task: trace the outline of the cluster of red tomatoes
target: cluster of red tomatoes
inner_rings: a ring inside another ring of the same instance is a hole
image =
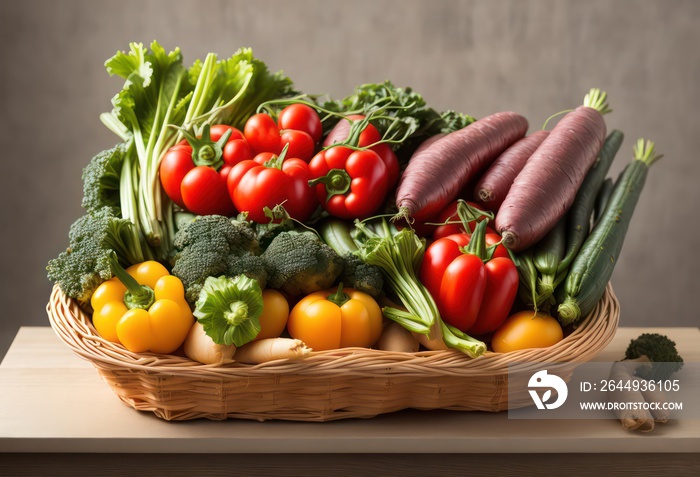
[[[159,172],[164,191],[172,201],[184,209],[199,215],[213,214],[229,216],[246,211],[250,220],[262,223],[270,221],[264,211],[281,204],[291,217],[305,222],[320,205],[332,216],[347,219],[368,217],[379,210],[398,181],[399,171],[398,161],[391,147],[382,141],[379,131],[361,116],[352,116],[342,119],[322,144],[323,128],[319,115],[314,108],[302,103],[293,103],[280,111],[276,120],[268,113],[258,113],[248,119],[242,131],[227,125],[206,126],[198,138],[190,135],[168,150],[162,159]],[[358,126],[350,130],[352,122],[359,122]]]
[[[281,110],[276,119],[266,113],[258,113],[249,118],[242,131],[227,125],[206,126],[198,138],[190,135],[166,152],[160,166],[160,178],[164,191],[174,203],[195,214],[231,216],[246,211],[249,219],[259,223],[270,222],[265,210],[281,204],[291,217],[304,223],[321,206],[332,216],[347,220],[367,218],[379,212],[389,194],[396,188],[400,173],[398,161],[390,145],[382,141],[381,133],[362,115],[353,115],[342,118],[325,137],[320,117],[314,108],[302,103],[294,103]],[[499,244],[502,237],[487,226],[477,238],[484,243],[480,250],[472,244],[477,221],[468,222],[468,232],[458,222],[457,201],[427,222],[439,223],[454,222],[448,225],[426,226],[414,225],[418,233],[431,239],[420,268],[420,279],[434,298],[445,322],[465,332],[478,336],[514,326],[503,326],[517,295],[519,278],[517,270],[504,246],[498,245],[486,259],[483,248]]]

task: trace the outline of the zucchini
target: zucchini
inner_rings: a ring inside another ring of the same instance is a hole
[[[562,325],[568,325],[589,314],[601,298],[610,279],[619,256],[630,221],[644,185],[650,166],[663,156],[655,155],[653,142],[639,139],[634,146],[634,160],[626,166],[616,182],[613,191],[603,215],[583,245],[579,253],[574,260],[566,277],[557,309],[559,320]]]
[[[540,302],[552,295],[555,287],[555,280],[559,264],[564,258],[567,247],[566,232],[566,227],[567,215],[564,215],[542,240],[535,245],[532,259],[535,267],[539,273],[537,281],[537,291],[538,297],[537,301]]]
[[[594,210],[596,198],[617,152],[624,139],[624,134],[618,130],[613,130],[607,137],[596,161],[585,177],[568,213],[567,236],[567,249],[564,257],[558,267],[558,272],[563,272],[569,267],[581,248],[591,229],[591,219]]]
[[[596,199],[593,224],[597,224],[604,211],[608,201],[612,193],[613,188],[614,184],[611,178],[607,178],[601,187]]]

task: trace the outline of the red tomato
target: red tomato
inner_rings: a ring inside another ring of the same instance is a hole
[[[265,163],[278,157],[278,155],[274,153],[270,152],[263,152],[256,155],[255,156],[252,160],[256,162],[261,165],[265,165]]]
[[[281,164],[262,165],[254,160],[241,162],[234,167],[229,174],[227,183],[229,195],[237,209],[242,212],[247,210],[249,219],[259,223],[267,223],[270,219],[265,216],[264,210],[265,206],[271,209],[278,205],[282,204],[291,217],[303,222],[309,218],[318,205],[315,192],[308,184],[311,177],[308,165],[305,161],[297,158],[285,159]]]
[[[212,168],[204,166],[196,166],[186,174],[181,183],[181,190],[183,201],[186,205],[187,210],[198,215],[207,215],[212,214],[230,216],[236,212],[233,203],[228,195],[225,181],[217,171]]]
[[[188,137],[169,149],[164,155],[159,168],[160,181],[164,191],[171,200],[182,208],[201,215],[214,214],[231,215],[236,212],[230,199],[222,191],[226,191],[225,180],[230,166],[246,157],[247,143],[239,130],[227,125],[213,125],[209,129],[205,128],[201,138]],[[213,178],[220,177],[218,182]]]
[[[276,154],[280,153],[282,148],[280,138],[279,128],[270,115],[263,113],[259,113],[250,117],[247,121],[244,127],[244,135],[250,146],[253,155],[263,152],[272,152]]]
[[[227,141],[228,142],[241,139],[245,139],[244,134],[239,130],[231,126],[222,124],[218,124],[210,126],[210,137],[212,141],[218,141],[227,131],[231,131],[230,135]]]
[[[184,177],[195,167],[191,157],[191,148],[179,145],[171,147],[164,155],[159,169],[159,173],[162,187],[166,194],[173,202],[181,207],[186,209],[182,196],[181,189],[181,184]]]
[[[315,150],[315,142],[309,134],[301,130],[287,129],[280,132],[281,147],[284,148],[286,144],[288,148],[286,155],[290,157],[302,159],[307,162],[313,157]]]
[[[223,148],[223,158],[226,165],[233,166],[244,160],[249,160],[253,157],[251,149],[245,138],[229,140]]]
[[[366,147],[376,143],[381,140],[381,135],[377,128],[369,122],[365,127],[360,134],[358,147]],[[365,119],[365,116],[361,115],[351,115],[346,117],[353,122],[359,121]]]
[[[361,115],[349,115],[339,121],[329,133],[323,142],[323,146],[327,147],[333,144],[338,143],[345,142],[348,138],[349,133],[351,129],[351,125],[356,121],[364,120],[365,116]],[[369,122],[359,135],[359,141],[356,145],[360,147],[367,147],[381,140],[381,135],[375,126]]]
[[[286,107],[279,113],[277,122],[280,130],[284,130],[288,129],[302,131],[309,134],[315,144],[319,142],[322,136],[323,130],[321,121],[317,112],[310,106],[300,103],[295,103]]]

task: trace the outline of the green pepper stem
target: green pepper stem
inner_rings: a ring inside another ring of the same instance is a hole
[[[245,302],[241,301],[235,301],[230,304],[229,310],[224,312],[224,317],[228,323],[232,326],[237,326],[243,323],[249,319],[249,310],[248,306]]]
[[[336,195],[344,195],[350,190],[352,179],[346,170],[341,169],[331,169],[326,175],[309,181],[308,183],[310,187],[314,187],[319,184],[324,184],[327,194],[326,203],[331,199],[330,198]]]
[[[475,230],[471,236],[469,243],[461,250],[466,253],[475,255],[485,262],[488,258],[488,252],[485,241],[485,233],[487,222],[486,220],[481,220],[477,225]]]
[[[192,157],[193,163],[197,166],[204,166],[211,167],[217,170],[224,164],[223,157],[223,149],[232,134],[232,129],[228,130],[221,136],[219,140],[215,142],[211,140],[210,129],[210,124],[205,124],[203,129],[201,138],[198,138],[189,132],[183,129],[182,133],[192,148]]]
[[[337,290],[335,293],[328,296],[327,299],[333,303],[340,307],[350,300],[350,296],[343,292],[343,284],[344,283],[340,282]]]
[[[135,278],[133,277],[120,265],[115,253],[112,253],[110,260],[111,267],[114,274],[127,289],[123,300],[128,309],[149,309],[155,301],[155,292],[148,286],[139,284]]]

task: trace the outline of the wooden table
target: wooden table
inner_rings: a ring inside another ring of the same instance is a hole
[[[499,475],[548,474],[590,475],[591,471],[610,476],[619,472],[655,475],[700,475],[700,421],[680,420],[658,425],[649,435],[624,431],[616,420],[509,420],[506,413],[431,411],[405,411],[367,419],[356,419],[322,423],[230,420],[222,422],[208,421],[166,422],[148,413],[137,412],[121,402],[89,363],[77,357],[56,336],[50,327],[21,327],[0,366],[0,475],[44,475],[49,467],[52,475],[73,475],[79,470],[94,475],[125,475],[132,472],[155,472],[160,475],[216,473],[251,475],[354,475],[453,475],[482,472]],[[696,328],[620,328],[611,344],[595,358],[600,362],[619,360],[630,340],[643,332],[661,332],[677,342],[681,355],[689,362],[700,361],[700,331]]]

